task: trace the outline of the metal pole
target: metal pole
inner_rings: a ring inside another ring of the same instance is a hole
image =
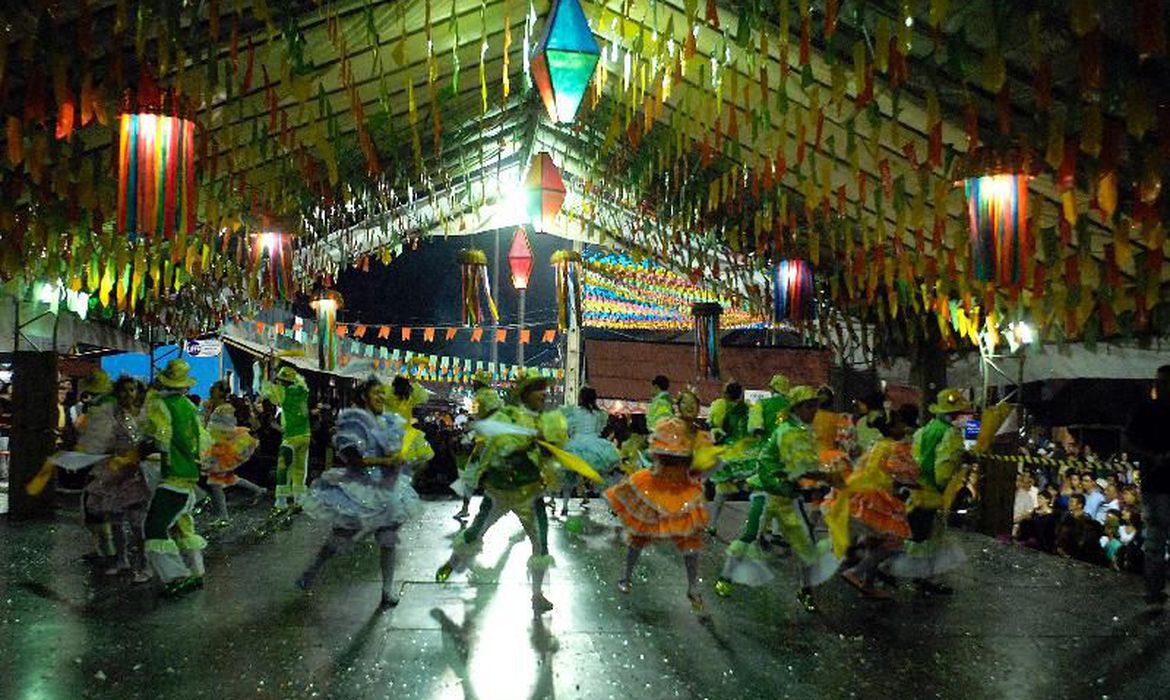
[[[516,363],[523,369],[525,362],[525,347],[523,343],[523,336],[525,320],[526,300],[526,289],[519,289],[518,317],[517,357]]]
[[[500,231],[497,227],[493,235],[494,239],[493,270],[492,271],[492,294],[493,298],[498,304],[500,299],[499,292],[500,266]],[[490,347],[490,361],[495,372],[498,364],[498,345],[496,341],[496,337],[499,326],[497,320],[491,327],[492,331],[489,339]]]
[[[581,355],[582,341],[580,325],[570,318],[566,341],[565,366],[565,402],[570,404],[576,402],[578,392],[582,383],[581,370]],[[574,251],[580,252],[583,246],[580,240],[574,240],[572,247]]]

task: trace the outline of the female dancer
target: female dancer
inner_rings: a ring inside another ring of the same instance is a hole
[[[357,388],[357,395],[361,406],[342,410],[338,416],[333,442],[335,453],[341,466],[328,470],[314,481],[305,500],[304,510],[312,516],[331,522],[332,532],[314,560],[297,581],[299,588],[308,589],[313,585],[323,565],[334,555],[350,548],[365,535],[372,533],[380,547],[382,582],[381,608],[396,606],[400,598],[392,585],[399,526],[418,510],[418,496],[411,484],[410,462],[403,461],[405,422],[398,414],[386,411],[386,387],[375,377],[370,377]]]
[[[621,593],[630,593],[632,575],[643,548],[653,541],[672,542],[683,554],[687,583],[687,597],[696,613],[703,609],[703,601],[698,589],[698,557],[703,545],[703,532],[709,522],[702,486],[696,472],[713,464],[698,465],[695,458],[696,436],[686,422],[680,418],[668,417],[660,420],[654,430],[649,450],[655,462],[651,468],[639,470],[606,491],[605,496],[628,533],[628,546],[623,576],[617,584]]]
[[[246,427],[237,427],[234,407],[230,404],[221,402],[210,415],[205,428],[211,440],[204,445],[202,453],[202,466],[207,475],[207,482],[216,510],[215,526],[221,527],[228,524],[228,515],[225,492],[226,488],[238,485],[250,491],[257,501],[267,493],[266,489],[234,473],[236,469],[250,458],[258,445],[258,440],[251,435]]]
[[[615,444],[600,436],[610,417],[597,406],[597,392],[591,387],[585,386],[580,389],[576,406],[568,406],[561,409],[568,423],[569,439],[565,449],[581,458],[600,474],[605,474],[619,467],[621,458]],[[573,472],[562,472],[562,483],[561,494],[563,501],[560,516],[567,517],[569,498],[580,483],[580,477]]]

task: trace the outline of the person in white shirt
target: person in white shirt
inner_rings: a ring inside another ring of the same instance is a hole
[[[1022,473],[1017,478],[1017,486],[1013,509],[1013,532],[1018,529],[1020,521],[1030,516],[1037,506],[1037,502],[1039,490],[1035,485],[1032,475],[1028,473]]]
[[[1103,524],[1104,524],[1108,513],[1112,510],[1116,510],[1120,511],[1121,507],[1118,490],[1114,485],[1103,480],[1098,480],[1098,486],[1104,482],[1103,489],[1103,500],[1093,515],[1094,519]]]

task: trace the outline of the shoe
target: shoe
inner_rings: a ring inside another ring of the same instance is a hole
[[[868,589],[866,585],[854,572],[847,570],[840,573],[841,578],[857,590],[863,593]]]
[[[554,605],[541,594],[538,594],[532,597],[532,606],[534,614],[539,616],[552,610]]]
[[[469,511],[467,508],[463,508],[453,516],[454,519],[459,520],[464,520],[469,517]]]
[[[438,583],[445,583],[450,577],[453,571],[453,566],[449,563],[445,563],[435,572],[435,581]]]
[[[560,518],[567,518],[568,516],[567,508],[562,508],[559,515]]]
[[[630,594],[632,587],[632,582],[628,579],[622,579],[617,582],[617,588],[621,593],[626,594]]]
[[[580,508],[584,510],[588,510],[590,506],[590,499],[585,497],[580,504]]]
[[[799,590],[796,597],[798,601],[807,613],[817,613],[819,609],[814,599],[813,598],[811,589],[806,587]]]
[[[129,562],[115,562],[115,563],[106,569],[105,568],[104,574],[108,576],[115,576],[122,572],[130,569]]]
[[[704,602],[702,596],[696,592],[688,592],[687,597],[691,604],[692,610],[696,614],[704,612]]]
[[[400,600],[399,596],[395,594],[383,591],[379,606],[379,609],[384,610],[396,607],[399,604]]]
[[[733,589],[731,581],[724,578],[719,578],[714,585],[714,589],[717,595],[724,598],[730,597]]]
[[[152,579],[152,575],[149,571],[143,570],[137,570],[133,573],[132,580],[133,583],[138,584],[144,583],[149,581]]]

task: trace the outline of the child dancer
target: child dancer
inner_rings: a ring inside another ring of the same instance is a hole
[[[627,531],[628,545],[623,576],[617,584],[621,593],[629,593],[632,586],[632,575],[643,548],[652,541],[672,542],[683,554],[687,583],[687,597],[696,613],[703,610],[703,601],[698,589],[698,557],[703,545],[703,535],[708,519],[701,482],[695,472],[701,468],[694,458],[696,437],[683,420],[671,417],[661,419],[654,430],[649,450],[655,462],[651,468],[639,470],[606,491],[605,496]]]
[[[253,493],[257,500],[266,494],[268,490],[235,474],[235,469],[248,460],[258,445],[258,440],[251,436],[247,428],[237,427],[234,407],[223,402],[213,410],[206,427],[210,440],[202,452],[203,467],[207,475],[207,482],[216,510],[217,526],[227,525],[228,517],[225,489],[236,484]]]
[[[333,442],[335,453],[342,466],[328,470],[313,482],[304,502],[305,511],[311,516],[332,523],[332,532],[314,560],[297,581],[299,587],[307,590],[312,586],[324,564],[335,554],[347,550],[367,534],[373,534],[380,548],[382,591],[380,607],[387,608],[398,604],[399,596],[393,585],[398,530],[402,523],[417,512],[419,499],[411,484],[411,463],[403,461],[405,420],[387,409],[385,386],[375,377],[369,377],[356,391],[361,406],[342,410],[338,415]]]
[[[569,439],[565,449],[581,458],[599,473],[605,474],[617,467],[620,462],[621,457],[616,447],[608,440],[600,436],[609,419],[609,415],[597,406],[597,392],[591,387],[585,386],[580,389],[577,406],[568,406],[561,409],[568,423]],[[580,483],[580,477],[574,473],[566,472],[562,474],[562,485],[561,490],[562,502],[561,517],[567,517],[569,498]]]

